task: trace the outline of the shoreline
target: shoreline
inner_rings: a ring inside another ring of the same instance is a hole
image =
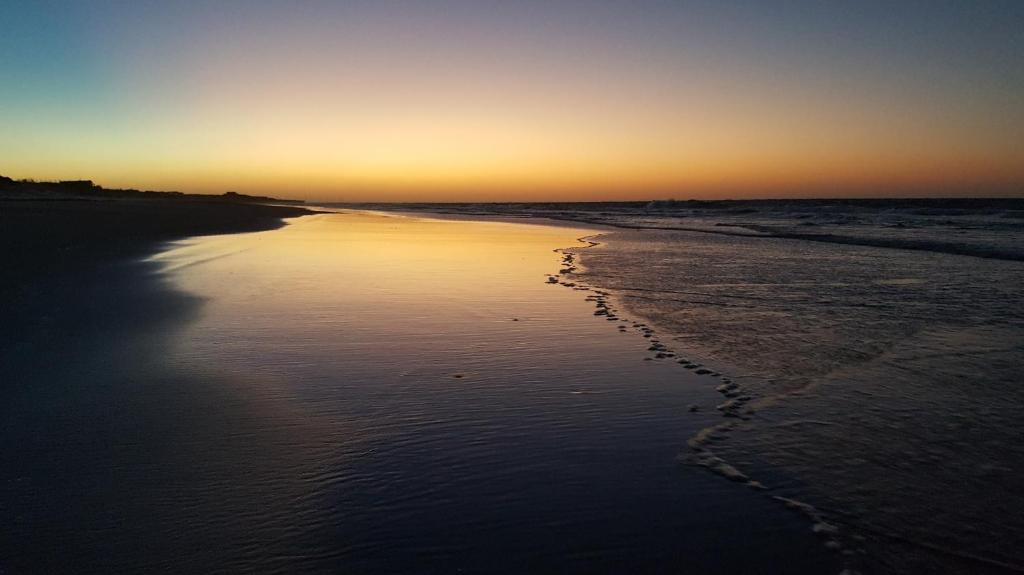
[[[753,476],[738,469],[711,448],[712,443],[720,441],[742,421],[749,421],[766,402],[778,400],[793,392],[758,398],[736,381],[745,377],[727,375],[728,369],[707,358],[693,359],[693,353],[678,351],[661,340],[674,337],[671,329],[658,326],[657,320],[643,316],[635,311],[628,310],[634,319],[620,317],[627,307],[610,288],[594,285],[578,279],[585,270],[584,257],[586,250],[603,244],[600,238],[621,229],[653,229],[640,227],[634,228],[584,220],[546,216],[515,216],[423,211],[364,210],[355,208],[345,208],[357,212],[454,221],[496,222],[525,225],[551,225],[575,228],[577,223],[589,226],[578,230],[597,232],[580,237],[577,241],[588,245],[559,248],[554,251],[562,256],[560,263],[561,269],[548,275],[547,283],[587,294],[584,299],[595,306],[595,314],[614,322],[620,333],[634,331],[649,342],[647,361],[677,363],[692,376],[706,381],[707,386],[722,396],[722,402],[713,408],[720,416],[721,422],[700,429],[680,447],[679,460],[688,465],[702,468],[721,478],[764,493],[780,503],[782,507],[799,514],[807,520],[810,531],[819,535],[823,549],[840,553],[847,548],[828,514],[805,502],[772,494],[773,486],[762,483],[757,472]],[[690,416],[698,410],[698,405],[690,405]]]
[[[126,456],[132,467],[147,476],[146,467],[168,456],[160,452],[161,437],[194,438],[187,422],[181,430],[178,423],[160,415],[167,405],[184,405],[185,421],[204,414],[219,422],[225,408],[220,402],[234,401],[230,396],[204,401],[210,390],[196,384],[194,375],[165,352],[214,306],[199,292],[183,291],[156,271],[160,264],[137,259],[106,260],[97,266],[97,260],[79,261],[81,273],[64,275],[63,292],[68,298],[56,302],[61,309],[39,312],[58,319],[49,335],[20,350],[14,363],[0,364],[4,371],[14,376],[7,408],[14,417],[9,420],[16,429],[7,439],[31,450],[52,449],[67,442],[61,429],[77,429],[76,444],[85,442],[81,455],[70,456],[55,463],[63,473],[45,474],[45,480],[34,479],[28,483],[11,479],[5,483],[4,499],[11,501],[13,510],[22,512],[29,518],[12,526],[5,545],[19,540],[50,540],[54,536],[77,542],[80,535],[61,531],[74,526],[59,527],[43,522],[46,531],[38,531],[35,515],[24,503],[41,492],[59,503],[54,506],[75,509],[83,487],[63,478],[76,476],[80,468],[91,468],[97,464],[88,458],[89,445],[104,445],[100,453],[117,452],[118,457]],[[766,517],[775,517],[772,503],[738,488],[717,487],[718,479],[696,470],[690,479],[714,492],[730,494],[720,500],[727,505],[719,509],[709,503],[709,510],[719,511],[737,520],[737,528],[745,534],[748,527],[738,520],[751,509],[760,509]],[[781,524],[791,531],[758,520],[761,536],[788,533],[796,536],[778,548],[806,551],[807,555],[801,562],[830,564],[832,555],[820,549],[800,520],[781,517]],[[662,475],[672,498],[688,498],[686,479],[675,476],[679,465],[670,456],[659,460],[667,472]],[[596,385],[585,378],[571,387],[570,405],[604,401],[601,390],[588,394],[589,386]],[[57,416],[62,424],[35,430],[32,411],[39,409]],[[125,513],[146,526],[150,520],[159,522],[160,517],[147,518],[134,504],[125,503]],[[156,376],[154,383],[137,377],[136,364],[144,364]],[[75,250],[75,256],[60,256],[69,262],[84,253],[112,255],[101,250]],[[135,453],[135,444],[158,448],[153,460],[148,453]],[[458,388],[472,389],[476,376],[459,379]],[[71,346],[63,361],[51,365],[47,360]],[[685,401],[670,412],[671,426],[675,428],[676,410],[685,413]],[[626,342],[617,342],[622,355],[636,355]],[[10,472],[25,469],[24,457],[8,466]],[[74,413],[90,414],[89,419],[74,423]],[[18,472],[32,478],[44,478],[43,472]],[[675,444],[671,434],[658,434],[665,443]],[[147,429],[146,437],[133,437],[132,430]],[[699,525],[708,520],[697,514],[690,521]],[[615,324],[593,326],[614,333]],[[557,410],[556,416],[571,416],[573,410]],[[132,480],[148,485],[149,478],[132,476]],[[658,545],[659,554],[674,549],[670,546]],[[53,383],[53,390],[42,389],[38,383]],[[518,330],[530,325],[530,319],[516,324]],[[217,559],[217,549],[206,552],[214,562]],[[647,362],[644,371],[663,368]],[[579,316],[580,324],[593,324],[586,316]],[[699,416],[711,417],[710,404]],[[15,459],[23,448],[12,451],[8,456]],[[307,463],[319,466],[319,454]],[[150,432],[153,419],[163,422]],[[129,571],[132,569],[115,566],[110,571]],[[449,477],[445,469],[438,470],[438,477]],[[43,461],[32,463],[33,467],[51,465]],[[112,416],[93,419],[92,414],[108,414]],[[572,476],[572,468],[556,467]],[[62,561],[59,553],[46,561]],[[663,365],[664,370],[675,372],[675,366]],[[618,387],[613,381],[595,384]],[[718,535],[714,532],[707,534],[713,543]],[[201,307],[208,307],[202,316],[197,315]],[[210,367],[223,377],[219,366]],[[589,465],[589,458],[576,465]],[[515,395],[528,401],[530,395]],[[518,415],[507,414],[518,422]],[[239,225],[257,225],[250,221]],[[212,359],[217,354],[203,354]],[[111,412],[108,403],[117,407]],[[647,414],[644,409],[636,413]]]
[[[583,266],[591,256],[586,248],[574,247],[559,252],[577,254],[576,258],[564,261],[562,271],[549,275],[549,282],[578,290],[586,289],[599,295],[586,298],[597,306],[595,313],[607,313],[614,316],[620,308],[634,318],[632,329],[638,329],[645,337],[656,338],[659,333],[668,346],[658,340],[649,350],[653,355],[652,360],[673,361],[680,353],[674,346],[689,358],[696,356],[701,360],[686,359],[694,371],[727,373],[715,390],[724,396],[724,401],[717,408],[721,415],[720,422],[702,430],[682,447],[683,457],[690,464],[704,467],[718,475],[760,490],[786,508],[806,518],[814,532],[820,536],[826,548],[849,560],[848,568],[899,572],[906,565],[926,566],[930,569],[937,568],[943,558],[955,564],[944,567],[946,573],[964,569],[1020,571],[1021,566],[1012,553],[979,551],[979,544],[968,538],[960,538],[958,543],[941,543],[947,537],[960,537],[955,523],[946,523],[950,528],[931,537],[921,532],[913,523],[916,511],[913,506],[894,514],[886,510],[885,498],[880,499],[881,515],[870,513],[872,506],[851,509],[845,491],[838,501],[822,479],[830,475],[813,470],[812,461],[805,461],[803,466],[791,466],[792,456],[787,460],[783,451],[766,458],[759,450],[768,447],[774,449],[768,441],[783,439],[791,443],[798,430],[809,425],[820,425],[813,435],[818,444],[826,437],[829,421],[819,422],[813,414],[801,414],[800,410],[820,404],[837,391],[836,383],[842,380],[843,374],[859,368],[855,365],[842,366],[802,381],[802,376],[788,373],[780,378],[781,387],[776,388],[764,367],[756,369],[732,356],[719,357],[700,346],[687,345],[687,332],[680,332],[677,320],[662,321],[662,316],[643,312],[651,305],[635,305],[649,295],[632,294],[622,281],[600,282],[601,278],[613,272],[611,253],[615,249],[603,249],[604,254],[597,256],[601,269],[597,275],[589,274]],[[601,226],[613,233],[603,245],[626,233],[635,243],[642,236],[653,242],[658,236],[677,232],[680,239],[689,231],[702,232],[706,230],[664,230],[643,226],[617,226],[602,221]],[[446,214],[441,218],[536,222],[553,219],[546,215],[516,216],[456,213]],[[884,394],[886,375],[868,362],[852,382],[876,381],[870,393]],[[1012,268],[1019,265],[1016,257],[982,257],[964,259],[961,265]],[[870,242],[855,243],[814,241],[819,247],[812,250],[826,250],[828,244],[847,251],[894,247]],[[667,296],[674,298],[703,300],[710,296],[700,289],[693,291],[666,292],[669,286],[662,285],[651,291],[652,297]],[[717,230],[708,230],[711,236],[729,236],[750,242],[802,239],[763,235],[723,233]],[[951,258],[948,265],[957,265],[959,257],[979,255],[955,250],[925,250],[933,254],[928,258]],[[915,446],[916,459],[933,457],[932,445],[917,438],[918,443],[908,442],[905,447]],[[978,462],[981,473],[993,474],[1006,467],[1000,465],[1001,458],[992,463]],[[913,258],[915,251],[891,252],[878,252],[879,257]],[[895,280],[891,284],[879,279],[879,286],[894,286],[890,290],[905,285],[912,289],[920,283]],[[939,431],[930,441],[949,442],[950,438]],[[971,503],[961,508],[966,512],[979,510],[981,506]],[[842,405],[851,400],[847,393],[834,399]],[[851,452],[850,458],[871,458],[863,453]],[[836,418],[834,422],[840,429],[850,423]],[[795,487],[793,479],[809,482],[807,486]],[[922,495],[914,505],[920,506],[930,501]],[[900,267],[895,273],[914,275],[908,269]],[[901,459],[890,461],[899,469],[905,466]],[[581,222],[574,218],[557,218],[561,222]],[[754,432],[767,435],[757,440],[749,436]],[[761,307],[757,302],[735,302],[739,308],[748,303]],[[690,306],[705,307],[701,301],[694,301]],[[994,371],[992,376],[1005,378],[1006,374]],[[927,388],[922,388],[918,393],[927,398]],[[827,419],[837,417],[830,408]],[[702,363],[717,366],[708,370]],[[873,412],[881,407],[868,405]],[[585,220],[583,225],[599,225]],[[887,297],[883,291],[874,297]],[[951,493],[943,501],[957,496]],[[970,406],[964,405],[955,409],[962,410]],[[649,325],[659,329],[647,331]],[[760,431],[751,431],[754,424]],[[923,345],[936,344],[926,340]],[[916,404],[911,401],[904,409]],[[984,369],[984,363],[975,367]],[[919,517],[923,524],[927,519]]]
[[[286,219],[319,213],[314,209],[258,205],[212,204],[113,200],[51,208],[52,202],[0,212],[0,225],[8,245],[25,247],[5,254],[10,259],[5,278],[22,282],[0,283],[0,294],[8,298],[10,317],[0,335],[0,358],[11,358],[10,374],[31,370],[32,358],[57,354],[65,342],[74,345],[75,338],[138,333],[157,342],[197,312],[201,301],[164,283],[151,262],[140,259],[169,242],[188,237],[272,230],[288,225]],[[680,445],[681,459],[691,465],[703,467],[722,477],[748,486],[803,517],[824,547],[840,556],[863,554],[863,534],[874,540],[871,545],[912,546],[980,567],[1015,569],[1014,563],[890,531],[873,530],[871,525],[857,525],[843,507],[836,507],[816,494],[808,499],[793,491],[793,471],[757,454],[744,453],[733,435],[749,431],[745,425],[754,412],[768,411],[769,401],[793,395],[798,403],[808,390],[769,390],[755,381],[759,377],[724,359],[718,363],[701,351],[688,351],[686,340],[677,338],[671,320],[667,325],[644,313],[620,286],[593,283],[602,276],[589,274],[582,261],[591,247],[607,248],[608,225],[582,227],[567,219],[555,224],[595,233],[577,239],[591,245],[554,249],[561,256],[560,269],[548,275],[548,282],[584,292],[586,302],[593,305],[594,313],[622,333],[635,331],[650,343],[646,360],[680,364],[680,368],[707,381],[709,388],[724,396],[723,403],[698,406],[702,418],[718,410],[717,424],[706,427]],[[452,214],[436,218],[429,212],[384,212],[380,215],[551,226],[547,217],[511,218],[473,214]],[[785,425],[786,407],[758,418],[760,426]],[[713,443],[729,439],[721,450]],[[17,269],[30,273],[17,277]]]
[[[575,239],[580,245],[551,249],[560,256],[558,263],[561,270],[547,274],[547,283],[569,288],[577,292],[588,308],[592,303],[597,310],[593,315],[608,322],[608,332],[626,334],[635,329],[639,340],[620,344],[618,348],[645,361],[664,360],[662,368],[671,373],[678,373],[688,384],[700,379],[700,399],[692,396],[691,400],[700,404],[699,414],[693,407],[698,404],[683,405],[679,419],[691,426],[694,419],[717,418],[715,407],[718,395],[713,384],[721,374],[703,369],[702,365],[679,361],[648,324],[628,319],[616,313],[618,309],[610,300],[612,294],[597,287],[574,283],[568,279],[568,275],[582,270],[576,250],[584,250],[601,244],[597,240],[605,234],[615,231],[607,226],[580,226],[579,222],[551,220],[543,217],[519,218],[483,217],[475,215],[453,214],[436,215],[432,213],[381,211],[347,208],[339,210],[341,214],[382,216],[414,220],[443,221],[490,224],[496,223],[516,226],[563,227],[587,234]],[[823,540],[821,527],[829,525],[804,512],[803,516],[794,515],[792,522],[797,525],[794,542],[804,540],[810,543],[803,549],[809,557],[819,557],[831,565],[839,565],[835,548],[829,547],[829,539]],[[706,475],[709,482],[719,482],[721,476],[737,481],[726,469],[735,469],[719,458],[717,464],[706,460],[697,463],[686,461],[691,468],[704,468],[694,471],[698,475]],[[792,514],[786,508],[754,491],[762,486],[751,478],[743,477],[742,484],[752,489],[744,490],[737,484],[733,497],[743,499],[747,496],[766,502],[767,508],[777,508],[780,516]],[[686,444],[682,443],[674,452],[670,465],[678,466],[685,454]],[[681,477],[676,487],[684,492],[688,486],[687,480]],[[587,395],[595,392],[577,389],[572,394]],[[670,385],[676,383],[675,377],[666,377],[663,382]],[[722,490],[734,489],[728,482],[722,482]],[[706,459],[714,457],[710,450],[705,450]],[[581,316],[579,322],[588,323],[587,316]],[[703,430],[699,422],[696,426],[698,433]],[[458,373],[457,378],[461,380],[465,376]],[[649,354],[640,351],[646,347]],[[730,382],[727,377],[720,381]]]
[[[595,224],[598,229],[579,228],[579,230],[598,232],[577,238],[577,242],[585,245],[554,249],[561,257],[559,271],[548,274],[546,283],[585,293],[585,301],[595,305],[594,315],[603,317],[624,334],[633,331],[649,343],[644,360],[678,364],[691,377],[697,378],[723,397],[723,401],[713,408],[720,416],[721,422],[701,428],[682,445],[677,459],[686,465],[702,468],[723,479],[751,489],[779,503],[781,508],[800,515],[807,522],[809,531],[817,535],[821,549],[841,557],[850,554],[850,533],[841,534],[831,515],[806,502],[780,495],[773,495],[776,486],[762,483],[760,472],[770,471],[761,464],[745,473],[717,454],[710,446],[724,439],[742,421],[749,421],[757,412],[763,402],[779,400],[787,394],[757,398],[736,381],[743,376],[729,376],[721,366],[710,368],[714,360],[700,359],[686,358],[670,344],[663,343],[661,338],[674,338],[670,328],[658,327],[656,319],[645,317],[628,307],[614,291],[579,279],[586,270],[583,257],[588,249],[602,245],[601,237],[615,232],[615,225]],[[522,218],[451,213],[435,214],[428,212],[430,219],[491,222],[533,225],[552,225],[544,220],[555,219],[555,225],[581,223],[573,220],[530,216]],[[406,217],[423,217],[424,212],[389,212],[385,210],[379,213],[394,213]],[[698,404],[691,404],[687,410],[691,416],[705,409]],[[841,565],[849,570],[851,563],[844,560]],[[633,318],[623,317],[623,312],[629,313]],[[659,337],[659,329],[665,334]]]
[[[735,353],[719,362],[708,362],[733,374],[732,380],[717,388],[728,399],[719,408],[724,418],[720,424],[708,428],[690,441],[692,462],[706,467],[727,478],[760,488],[760,474],[751,472],[765,467],[808,483],[802,486],[768,484],[768,494],[786,507],[807,517],[813,524],[814,531],[824,536],[828,547],[852,559],[851,568],[898,572],[908,564],[936,569],[942,560],[955,562],[944,567],[940,572],[957,572],[961,569],[1020,571],[1021,567],[1011,550],[981,552],[982,546],[968,536],[960,535],[959,523],[932,519],[919,514],[922,504],[941,506],[943,501],[966,499],[954,509],[943,510],[944,514],[975,514],[971,520],[977,522],[976,515],[987,504],[978,491],[956,492],[957,483],[946,479],[932,484],[918,496],[899,502],[906,506],[895,512],[896,506],[884,497],[874,500],[865,495],[858,499],[857,482],[836,491],[835,474],[829,470],[830,465],[853,473],[843,456],[852,461],[873,461],[870,449],[844,451],[837,445],[832,458],[826,457],[834,432],[827,431],[833,426],[855,437],[854,431],[847,428],[860,418],[855,414],[865,410],[878,413],[883,425],[894,425],[884,415],[889,404],[871,404],[871,397],[886,397],[894,391],[887,382],[892,376],[891,369],[881,370],[884,359],[873,365],[872,360],[838,367],[821,374],[778,373],[780,386],[776,388],[770,367],[749,362],[737,362]],[[674,288],[693,291],[671,292],[672,282],[659,281],[643,296],[623,292],[631,280],[616,277],[621,274],[631,277],[638,275],[622,268],[629,260],[616,259],[614,252],[624,250],[626,244],[675,240],[685,245],[684,233],[673,236],[640,229],[618,236],[619,246],[605,248],[598,254],[580,251],[585,263],[591,258],[597,265],[597,274],[569,275],[568,282],[586,281],[600,289],[614,293],[622,306],[632,315],[651,323],[685,350],[689,339],[713,318],[729,319],[728,310],[744,308],[748,302],[728,303],[731,291],[701,287],[701,278],[692,287],[689,280]],[[1002,479],[1001,469],[1007,469],[1014,456],[1007,454],[992,458],[990,463],[976,457],[960,461],[964,451],[953,447],[952,441],[964,442],[963,438],[938,429],[934,435],[911,435],[905,440],[889,441],[893,446],[877,450],[880,454],[892,451],[901,445],[910,454],[902,458],[887,458],[872,467],[880,478],[887,476],[883,470],[899,471],[899,483],[909,488],[914,473],[903,469],[925,469],[923,460],[934,457],[935,449],[949,450],[957,467],[973,464],[988,479]],[[915,384],[902,394],[892,408],[902,417],[909,410],[925,410],[935,393],[951,393],[943,388],[960,375],[957,367],[942,365],[947,375],[936,375],[939,387],[930,389],[914,380],[903,380]],[[912,377],[912,373],[925,373],[927,362],[910,346],[890,352],[906,358],[908,371],[899,373],[901,378]],[[998,381],[1006,381],[1007,371],[988,367],[982,352],[974,369],[959,369],[972,373],[987,373]],[[1012,271],[1018,264],[1013,260],[981,259],[970,265],[994,267],[1001,266]],[[990,413],[1003,403],[997,394],[980,405],[981,413]],[[964,417],[974,405],[968,402],[951,408],[956,421]],[[821,461],[800,457],[801,449],[822,449]],[[763,302],[750,302],[752,315],[774,309]],[[698,300],[660,308],[656,301],[662,299]],[[700,345],[693,351],[707,358],[713,357],[714,346]],[[940,330],[936,340],[923,339],[921,345],[947,345]],[[780,348],[771,355],[784,357],[796,351]],[[748,424],[747,410],[751,406],[758,415]],[[951,491],[945,497],[932,497],[925,494],[933,492]],[[729,283],[731,279],[721,279],[717,274],[706,281]],[[669,317],[664,313],[674,308],[685,315]],[[685,314],[702,308],[695,319],[687,319]],[[914,286],[927,284],[894,282],[891,286]],[[714,338],[722,335],[719,329],[703,336]],[[663,253],[653,249],[643,261]],[[896,273],[915,275],[907,268],[899,268]],[[964,350],[952,349],[941,354],[961,354]],[[700,278],[703,267],[688,272]],[[860,404],[854,402],[862,388],[864,395]],[[930,526],[936,530],[931,534],[917,524]],[[881,482],[876,478],[867,489],[876,488]],[[787,388],[787,378],[800,385]],[[839,406],[847,405],[848,414],[843,415]],[[716,303],[725,306],[722,311],[714,311]],[[934,257],[955,258],[958,253]],[[759,242],[763,238],[751,238],[748,242]],[[957,264],[956,260],[948,260],[949,267]],[[842,388],[844,378],[852,383]],[[737,471],[729,462],[739,462]],[[1012,443],[998,442],[1006,447],[1012,447]],[[662,315],[650,315],[661,308]],[[991,522],[984,522],[984,528],[992,527]],[[1008,405],[1006,413],[1012,413],[1013,407]],[[867,250],[877,246],[866,246],[858,249]],[[979,438],[992,438],[979,432]],[[1017,528],[1007,525],[1011,534]],[[885,298],[885,291],[874,297]],[[732,315],[732,321],[744,316]],[[928,418],[927,412],[921,412],[922,418]],[[863,388],[864,383],[872,383],[871,387]],[[911,346],[916,338],[908,338]],[[832,304],[841,307],[841,300]],[[752,473],[753,479],[742,472]],[[951,334],[958,333],[950,326]],[[917,477],[927,483],[927,478]]]
[[[153,463],[175,456],[171,443],[188,441],[191,433],[187,420],[169,421],[161,415],[171,402],[185,402],[185,415],[200,413],[208,406],[189,398],[198,390],[193,379],[166,359],[175,336],[202,313],[203,299],[173,288],[149,259],[171,242],[195,236],[273,230],[287,225],[286,219],[315,213],[303,208],[281,208],[251,204],[144,200],[0,202],[0,299],[0,379],[4,384],[0,418],[4,423],[4,449],[0,449],[0,500],[10,519],[0,540],[0,572],[68,572],[82,569],[81,561],[105,572],[138,572],[110,557],[94,538],[108,529],[112,537],[121,527],[99,522],[84,524],[75,522],[88,509],[112,505],[102,492],[114,471],[112,460],[129,462],[117,468],[117,481],[135,484],[170,485],[169,478],[156,471]],[[128,497],[119,507],[119,520],[138,529],[160,534],[160,518],[152,513],[153,502]],[[52,548],[54,542],[80,548],[76,561],[61,553],[27,554],[22,548]]]
[[[314,210],[298,207],[269,206],[260,204],[144,199],[123,199],[58,201],[48,200],[0,201],[0,242],[6,247],[0,255],[0,299],[6,303],[0,327],[0,357],[28,350],[36,339],[59,337],[62,330],[73,330],[84,321],[104,323],[102,310],[90,310],[90,303],[81,295],[105,283],[104,272],[115,273],[125,267],[153,268],[142,260],[160,251],[165,243],[196,236],[273,230],[287,225],[286,219],[316,214]],[[45,318],[45,325],[41,326],[37,318]]]
[[[142,200],[126,199],[5,199],[0,201],[0,239],[8,249],[3,254],[5,270],[3,277],[24,280],[23,274],[39,275],[60,269],[60,265],[73,265],[81,258],[101,258],[109,260],[152,252],[154,245],[195,236],[272,230],[286,225],[286,219],[319,213],[304,207],[278,206],[265,204],[147,199]]]
[[[576,279],[585,269],[582,259],[586,250],[602,244],[596,240],[605,234],[599,233],[579,238],[578,242],[590,244],[554,250],[563,255],[561,263],[565,267],[558,272],[548,276],[548,282],[577,291],[589,292],[585,299],[595,305],[594,316],[603,316],[609,321],[616,321],[617,328],[622,334],[632,330],[649,342],[647,361],[663,361],[677,364],[712,387],[723,396],[723,402],[713,408],[720,413],[722,421],[701,429],[686,441],[687,452],[683,447],[678,460],[689,465],[703,468],[720,477],[766,494],[774,488],[761,482],[757,473],[752,476],[738,469],[727,460],[716,454],[711,445],[735,429],[739,421],[749,421],[758,411],[748,403],[763,408],[762,403],[779,400],[785,395],[757,398],[749,393],[720,367],[710,368],[705,361],[686,358],[674,347],[661,342],[657,330],[646,322],[652,323],[672,338],[671,330],[657,326],[657,320],[640,316],[644,321],[620,317],[622,309],[626,307],[615,294],[602,287]],[[846,549],[838,528],[828,514],[805,502],[778,495],[770,496],[784,507],[801,515],[809,522],[811,531],[820,535],[824,549],[841,552]],[[687,408],[691,415],[701,409],[697,403]]]

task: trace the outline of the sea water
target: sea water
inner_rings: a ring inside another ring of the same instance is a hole
[[[683,216],[607,212],[598,220],[649,229],[612,231],[596,239],[601,245],[578,251],[585,269],[566,277],[610,289],[624,308],[650,322],[677,353],[721,371],[737,383],[728,395],[744,398],[741,409],[716,427],[717,440],[702,444],[743,473],[748,467],[786,470],[785,479],[764,482],[774,495],[814,505],[840,533],[845,553],[873,572],[1012,572],[1024,567],[1024,493],[1018,475],[1024,464],[1024,306],[1024,233],[1018,212],[921,213],[903,209],[813,211],[769,210],[764,213],[696,212]]]

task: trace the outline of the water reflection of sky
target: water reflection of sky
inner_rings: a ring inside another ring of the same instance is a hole
[[[689,436],[712,420],[717,394],[673,363],[641,361],[648,342],[594,315],[580,292],[546,284],[546,274],[560,267],[555,248],[573,246],[590,230],[532,225],[436,220],[354,213],[316,216],[274,232],[201,238],[182,243],[161,255],[168,279],[185,291],[206,298],[200,318],[181,333],[170,360],[245,408],[245,427],[209,425],[213,437],[253,428],[253,442],[275,444],[259,465],[239,461],[248,474],[205,487],[212,493],[259,493],[260,507],[248,517],[249,537],[224,541],[226,554],[243,565],[289,555],[282,568],[344,568],[355,572],[468,570],[475,572],[569,571],[612,572],[681,569],[722,573],[800,556],[808,568],[823,563],[806,525],[756,493],[675,461]],[[197,508],[197,528],[217,535],[219,523]],[[709,411],[687,415],[688,404],[703,403]]]

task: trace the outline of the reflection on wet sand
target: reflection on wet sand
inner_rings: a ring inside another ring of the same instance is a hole
[[[606,291],[547,283],[547,278],[579,265],[560,248],[590,245],[578,239],[594,230],[522,224],[434,220],[359,213],[340,213],[304,218],[277,231],[198,238],[173,244],[149,261],[81,278],[76,288],[114,323],[52,333],[36,351],[59,362],[9,354],[0,374],[18,384],[5,396],[2,501],[13,519],[0,536],[0,567],[16,572],[334,572],[503,573],[542,572],[838,572],[808,521],[754,491],[677,461],[687,439],[718,420],[712,377],[699,377],[675,360],[650,328],[619,310]]]
[[[494,222],[448,221],[345,212],[308,218],[275,233],[205,238],[183,243],[157,257],[178,289],[206,298],[201,317],[177,339],[172,354],[178,364],[217,374],[227,393],[256,405],[268,427],[292,430],[288,468],[306,484],[292,529],[310,550],[299,563],[306,566],[343,566],[354,571],[458,569],[491,572],[570,570],[611,572],[693,568],[701,572],[727,572],[800,556],[807,569],[830,562],[804,522],[757,494],[676,462],[686,438],[713,419],[715,392],[672,360],[643,362],[653,341],[615,327],[635,328],[605,303],[606,294],[551,287],[545,279],[574,263],[555,249],[576,245],[594,230]],[[494,555],[507,558],[503,565],[493,565]],[[725,548],[745,550],[728,558]],[[274,476],[257,480],[272,487]]]

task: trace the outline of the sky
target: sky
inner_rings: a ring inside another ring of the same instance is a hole
[[[224,0],[216,2],[3,0],[0,23],[0,175],[40,180],[91,179],[106,186],[221,194],[225,190],[324,201],[537,201],[781,197],[1024,196],[1024,1],[843,1],[467,1],[363,2]]]

